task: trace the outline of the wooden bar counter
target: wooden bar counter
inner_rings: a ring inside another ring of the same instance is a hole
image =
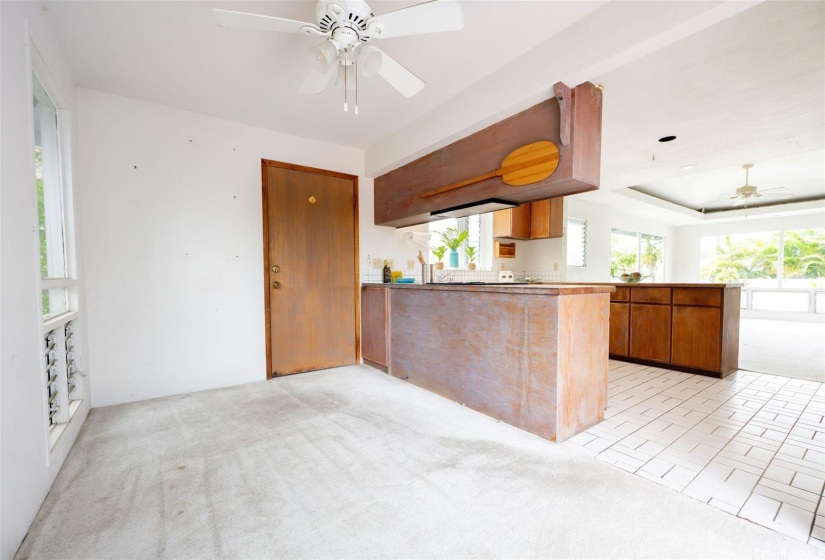
[[[362,355],[365,363],[495,418],[559,443],[601,421],[607,400],[609,301],[613,286],[556,285],[363,284],[362,289]]]

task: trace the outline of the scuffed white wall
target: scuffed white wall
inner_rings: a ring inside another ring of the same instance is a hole
[[[80,88],[78,92],[87,276],[88,314],[91,368],[95,373],[91,394],[94,407],[243,383],[265,379],[265,359],[261,158],[362,175],[363,150],[295,137],[175,109]],[[361,242],[368,247],[372,233],[367,231]]]

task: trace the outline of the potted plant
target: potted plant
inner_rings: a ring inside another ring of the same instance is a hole
[[[438,260],[433,266],[437,269],[444,269],[444,263],[440,261],[444,256],[447,250],[447,247],[443,246],[431,248],[431,250]]]
[[[468,270],[475,270],[476,268],[475,260],[477,256],[476,252],[478,247],[468,245],[465,249],[465,253],[467,257],[468,261],[467,266]]]
[[[459,232],[458,228],[448,228],[440,234],[442,241],[446,247],[450,249],[450,254],[449,263],[451,268],[458,268],[458,250],[467,238],[468,236],[468,231],[464,230]]]

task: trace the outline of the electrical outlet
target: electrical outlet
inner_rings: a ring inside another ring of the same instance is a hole
[[[377,258],[373,258],[372,261],[372,268],[376,269],[380,269],[383,267],[382,260],[383,259]]]
[[[559,270],[559,265],[556,261],[556,263],[553,263],[553,271],[556,272]]]
[[[408,259],[407,262],[407,268],[408,270],[412,270],[414,267],[414,260],[410,259]]]
[[[393,269],[393,260],[391,259],[387,259],[387,262],[390,269]]]

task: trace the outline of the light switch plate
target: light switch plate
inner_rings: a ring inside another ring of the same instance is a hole
[[[387,259],[387,262],[390,269],[393,269],[393,260],[391,259]]]
[[[414,260],[410,259],[408,259],[407,262],[407,267],[405,267],[409,270],[412,270],[414,267]]]
[[[372,261],[372,268],[377,269],[379,269],[383,267],[382,260],[383,259],[377,258],[373,258]]]

